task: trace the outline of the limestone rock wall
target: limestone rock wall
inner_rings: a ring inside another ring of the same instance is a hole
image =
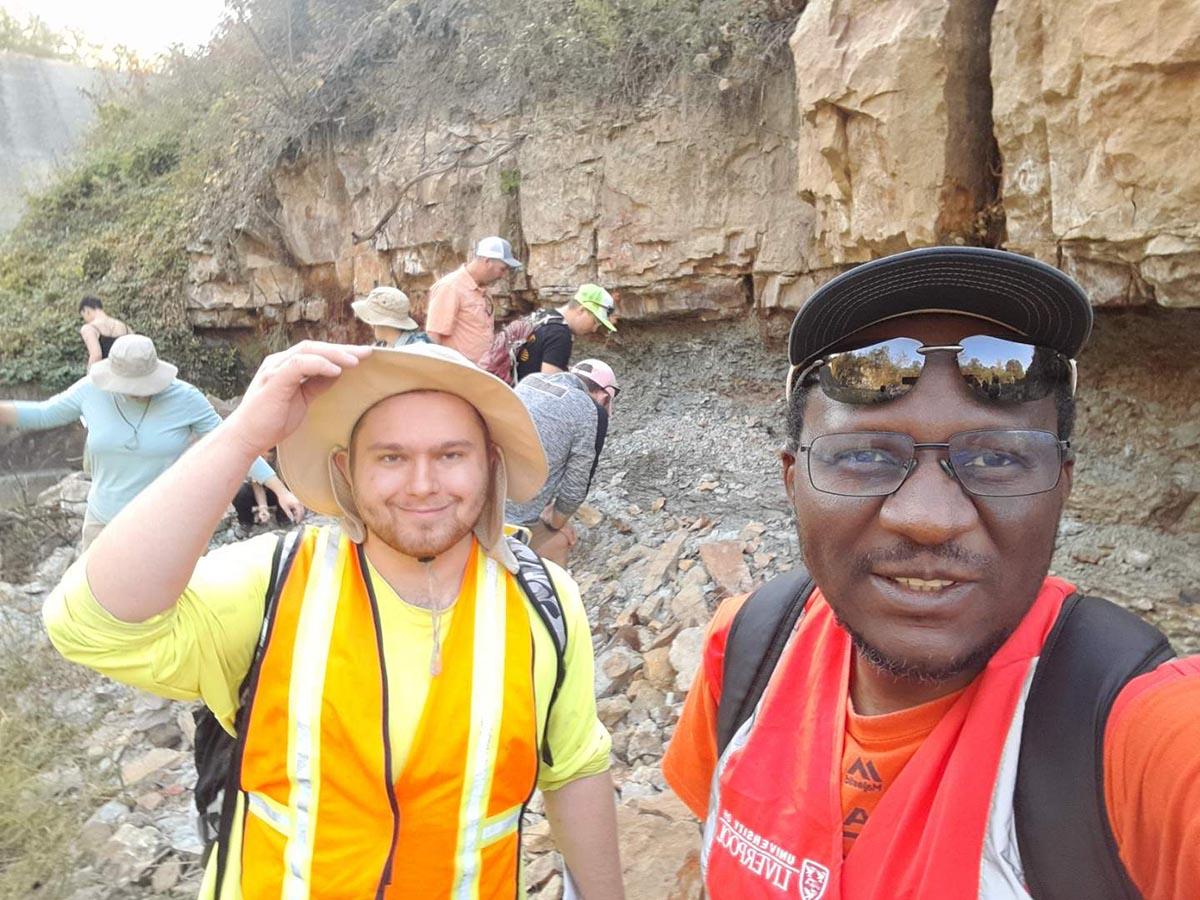
[[[261,216],[240,233],[235,266],[220,264],[198,243],[188,292],[193,321],[200,328],[252,328],[275,321],[319,323],[325,334],[351,334],[348,301],[379,283],[397,284],[420,302],[427,286],[464,259],[473,241],[488,232],[509,236],[529,265],[508,284],[500,309],[562,301],[581,281],[596,280],[615,292],[626,320],[686,315],[711,318],[798,307],[819,283],[855,263],[889,252],[944,242],[1004,246],[1056,264],[1082,281],[1098,305],[1200,306],[1200,157],[1190,151],[1200,137],[1200,20],[1193,0],[1149,0],[1149,6],[1106,0],[1082,0],[1069,8],[1042,0],[810,0],[790,41],[796,67],[757,91],[735,85],[702,104],[685,92],[647,112],[618,114],[588,109],[537,109],[509,119],[432,122],[419,131],[378,135],[371,143],[328,142],[276,170]],[[401,186],[453,148],[478,147],[461,158],[474,161],[515,140],[515,147],[486,166],[453,170],[422,181],[404,196],[395,215],[371,241],[356,243],[395,201]]]
[[[995,128],[1004,162],[1003,190],[1009,247],[1061,266],[1087,286],[1096,305],[1126,305],[1153,302],[1166,306],[1200,306],[1200,157],[1194,152],[1200,136],[1200,12],[1193,0],[1155,0],[1134,4],[1103,0],[1085,0],[1067,5],[1041,0],[999,0],[993,27],[993,82],[996,89]]]
[[[617,294],[621,316],[637,319],[690,313],[705,318],[744,314],[756,299],[773,304],[782,284],[808,269],[815,211],[785,187],[794,179],[797,133],[790,79],[782,76],[761,91],[732,94],[700,107],[681,100],[654,113],[615,120],[579,110],[545,111],[518,119],[441,125],[422,133],[381,136],[369,144],[334,146],[274,173],[271,197],[275,234],[241,233],[235,272],[199,245],[192,257],[188,301],[194,323],[201,328],[252,327],[266,320],[344,322],[349,300],[379,284],[397,284],[419,301],[430,283],[465,259],[474,240],[491,232],[510,237],[527,266],[507,287],[531,304],[562,302],[584,281],[598,281]],[[403,199],[396,213],[373,240],[355,244],[353,234],[367,234],[393,203],[401,185],[429,167],[439,148],[479,143],[481,150],[463,159],[486,158],[488,149],[503,146],[523,134],[515,149],[486,167],[460,169],[421,181]]]
[[[994,179],[991,174],[990,87],[987,78],[988,4],[945,0],[813,0],[806,9],[791,40],[800,124],[797,187],[802,197],[811,198],[819,215],[814,257],[821,266],[838,266],[917,246],[986,238],[987,224],[980,216],[994,196]]]

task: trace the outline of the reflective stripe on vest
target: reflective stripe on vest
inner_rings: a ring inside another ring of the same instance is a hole
[[[292,898],[513,897],[518,891],[519,815],[532,792],[537,772],[537,732],[530,623],[516,580],[474,546],[443,650],[444,668],[433,680],[405,763],[395,780],[389,770],[386,671],[374,598],[353,544],[346,539],[330,540],[330,531],[313,529],[306,534],[280,594],[248,720],[241,775],[245,801],[240,883],[245,898]]]
[[[1025,705],[1041,648],[1073,586],[1048,578],[1027,616],[935,728],[887,790],[848,855],[843,853],[840,781],[851,656],[850,640],[819,593],[815,591],[754,713],[734,735],[714,770],[702,854],[705,885],[713,900],[796,897],[812,900],[881,900],[900,897],[978,897],[1028,900],[1016,839],[1013,798]]]

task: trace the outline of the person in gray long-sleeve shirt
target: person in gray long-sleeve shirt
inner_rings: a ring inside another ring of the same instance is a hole
[[[609,407],[618,389],[609,368],[579,371],[583,362],[568,372],[549,374],[537,373],[529,375],[517,385],[516,392],[528,408],[541,440],[548,461],[548,476],[541,492],[527,503],[507,502],[506,521],[530,528],[532,535],[531,545],[544,557],[563,564],[575,536],[569,520],[586,498],[607,431]],[[594,365],[600,361],[586,361]]]

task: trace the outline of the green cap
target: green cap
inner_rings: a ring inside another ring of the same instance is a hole
[[[603,325],[611,331],[616,331],[616,327],[609,317],[615,306],[615,302],[611,295],[601,286],[589,283],[579,287],[573,299],[595,316]]]

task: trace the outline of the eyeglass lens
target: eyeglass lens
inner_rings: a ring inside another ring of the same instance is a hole
[[[982,399],[1005,402],[1027,402],[1048,396],[1059,381],[1068,376],[1069,368],[1066,360],[1052,350],[992,336],[975,335],[961,339],[956,345],[963,348],[958,354],[959,369],[966,384]],[[823,391],[835,401],[858,405],[884,402],[906,394],[919,378],[924,362],[921,342],[911,338],[894,338],[882,342],[832,355],[819,370],[818,379]]]
[[[1053,489],[1059,481],[1064,447],[1053,433],[1044,431],[999,429],[962,432],[952,436],[946,444],[935,444],[933,448],[945,448],[947,462],[954,475],[969,493],[987,497],[1012,497],[1039,493]],[[885,496],[897,491],[917,464],[917,445],[910,435],[888,432],[826,434],[815,438],[807,450],[809,476],[813,487],[822,492],[846,496]]]

